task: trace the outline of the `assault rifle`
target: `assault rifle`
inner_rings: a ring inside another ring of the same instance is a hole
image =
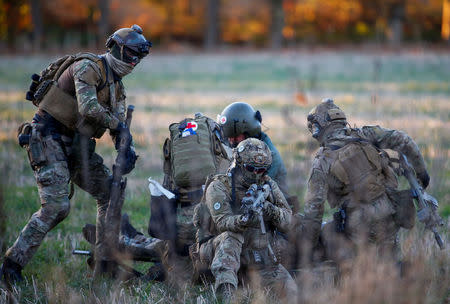
[[[408,181],[411,188],[412,194],[415,200],[417,212],[417,216],[420,221],[425,224],[425,228],[431,230],[434,234],[435,239],[440,248],[440,249],[444,249],[444,244],[442,239],[440,235],[437,230],[437,226],[443,226],[444,224],[437,212],[438,207],[438,203],[436,199],[424,191],[424,190],[417,180],[414,169],[410,163],[405,155],[401,154],[400,161],[400,166],[402,170],[402,173]]]
[[[119,237],[121,218],[121,212],[124,201],[124,197],[127,179],[123,177],[125,170],[127,153],[131,140],[129,134],[126,130],[122,130],[121,134],[116,135],[120,137],[120,142],[118,152],[113,169],[113,173],[110,191],[110,198],[105,218],[105,242],[111,250],[113,259],[119,264],[123,264],[120,262],[119,243]],[[134,109],[134,105],[129,105],[127,109],[126,124],[129,130]],[[94,276],[96,276],[98,271],[103,272],[99,269],[95,269]]]
[[[266,229],[263,216],[263,210],[264,203],[268,196],[270,192],[270,188],[267,184],[262,187],[258,187],[256,184],[252,184],[247,191],[241,202],[241,209],[243,210],[243,214],[242,221],[246,222],[253,216],[259,217],[261,232],[264,236],[266,233]],[[273,256],[275,263],[277,260],[269,241],[268,245],[269,253]]]

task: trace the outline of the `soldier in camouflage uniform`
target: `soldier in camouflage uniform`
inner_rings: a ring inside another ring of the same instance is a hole
[[[419,180],[426,189],[430,180],[423,158],[417,145],[408,135],[401,131],[386,129],[379,126],[365,126],[361,128],[348,128],[344,112],[337,107],[331,99],[326,99],[311,111],[308,117],[308,129],[321,146],[315,157],[309,179],[305,202],[304,235],[307,239],[306,249],[316,245],[321,229],[325,201],[328,200],[330,207],[340,209],[335,214],[334,221],[325,225],[322,236],[327,256],[342,266],[352,260],[360,246],[374,245],[379,257],[397,258],[398,250],[397,234],[400,227],[410,228],[414,225],[415,211],[413,203],[408,191],[401,192],[397,190],[397,179],[391,166],[391,161],[384,149],[403,153],[414,167]]]
[[[7,250],[1,271],[1,276],[7,283],[22,280],[21,271],[37,250],[46,234],[67,216],[70,208],[69,193],[69,180],[92,195],[97,201],[97,221],[95,255],[97,263],[96,271],[101,273],[111,258],[104,242],[104,230],[106,210],[108,206],[111,177],[109,169],[103,164],[103,160],[95,151],[95,138],[100,138],[108,128],[118,149],[120,141],[120,134],[129,133],[125,120],[125,93],[121,78],[130,73],[139,61],[148,54],[151,43],[145,39],[139,26],[135,25],[133,27],[120,29],[110,36],[107,42],[108,52],[103,55],[85,54],[75,61],[62,72],[53,87],[61,98],[52,98],[48,92],[39,104],[39,108],[29,128],[30,141],[25,144],[28,151],[38,187],[42,208],[34,214],[22,231],[12,247]],[[137,158],[131,141],[127,149],[125,174],[131,171]],[[78,109],[72,113],[66,113],[71,108]]]
[[[292,213],[283,194],[276,183],[266,174],[272,162],[271,152],[265,143],[255,138],[249,138],[239,143],[234,152],[234,159],[228,174],[217,174],[208,185],[203,199],[204,203],[200,204],[194,216],[194,224],[200,229],[197,233],[198,243],[191,248],[191,256],[195,265],[202,263],[208,265],[215,279],[215,288],[227,299],[238,286],[238,274],[249,275],[253,283],[260,282],[259,288],[272,287],[280,296],[288,296],[295,300],[297,293],[297,286],[288,272],[279,262],[279,251],[275,245],[277,236],[276,231],[286,232],[290,227]],[[248,220],[243,216],[240,204],[247,190],[253,184],[260,186],[269,185],[270,192],[264,203],[262,211],[267,233],[263,234],[261,230],[260,222],[256,216],[251,216]]]

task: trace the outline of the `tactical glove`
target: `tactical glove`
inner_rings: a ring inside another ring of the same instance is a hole
[[[279,208],[270,202],[266,200],[264,203],[263,210],[262,208],[264,218],[270,220],[274,219],[275,218],[279,215]]]
[[[111,135],[115,136],[115,147],[116,151],[118,151],[123,140],[124,139],[128,139],[123,143],[126,148],[127,146],[127,150],[131,144],[132,140],[132,136],[128,127],[124,122],[120,122],[117,127],[116,129],[111,130]]]
[[[426,170],[423,172],[419,172],[417,173],[417,177],[420,181],[424,189],[426,189],[428,186],[430,181],[430,177]]]

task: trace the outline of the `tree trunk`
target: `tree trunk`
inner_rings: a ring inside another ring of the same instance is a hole
[[[207,5],[207,11],[206,16],[207,20],[206,25],[205,39],[204,40],[206,49],[212,49],[217,46],[219,33],[219,9],[220,5],[219,0],[208,0]]]
[[[98,31],[97,44],[99,48],[103,46],[108,36],[111,34],[110,31],[109,17],[110,13],[109,11],[110,5],[110,0],[99,0],[99,4],[98,2],[100,13],[100,18],[98,26]]]
[[[282,46],[283,40],[283,36],[282,32],[284,25],[284,17],[283,4],[283,0],[270,0],[271,4],[271,29],[270,44],[272,49],[278,49]]]
[[[42,46],[43,24],[42,19],[41,1],[39,0],[31,0],[31,14],[33,26],[33,49],[35,52],[39,52],[41,50]]]
[[[450,0],[443,0],[442,25],[441,32],[442,39],[448,43],[450,43]]]
[[[389,12],[389,26],[390,32],[388,36],[388,40],[390,44],[396,45],[400,44],[403,40],[403,30],[405,15],[405,1],[400,1],[391,5]]]

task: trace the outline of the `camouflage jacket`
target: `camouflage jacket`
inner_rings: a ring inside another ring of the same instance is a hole
[[[75,62],[64,71],[58,80],[58,85],[66,92],[76,97],[78,105],[78,110],[82,117],[91,123],[101,128],[108,129],[113,129],[117,128],[119,122],[125,121],[125,113],[126,107],[125,100],[126,96],[122,80],[115,75],[110,68],[109,71],[103,70],[97,63],[87,59],[83,59]],[[114,84],[114,95],[112,99],[110,94],[112,83]],[[105,69],[109,69],[108,68],[105,61]]]
[[[211,215],[214,228],[216,234],[228,231],[240,233],[244,236],[244,246],[253,249],[259,249],[267,247],[268,238],[261,234],[260,226],[259,222],[252,223],[247,225],[242,225],[241,220],[240,203],[247,189],[236,183],[236,196],[234,206],[232,200],[231,177],[225,174],[220,175],[216,175],[208,187],[205,194],[205,202]],[[271,192],[267,200],[271,205],[270,214],[265,214],[266,227],[268,231],[277,229],[282,232],[287,232],[290,226],[292,213],[284,196],[275,182],[267,175],[263,179],[263,183],[269,184],[271,188]],[[267,235],[272,235],[269,231]]]
[[[379,149],[390,149],[405,154],[408,159],[414,167],[417,173],[426,172],[426,166],[417,144],[405,133],[401,131],[386,129],[379,126],[365,126],[361,128],[338,130],[329,136],[325,146],[320,148],[315,157],[308,182],[307,191],[305,197],[305,215],[304,224],[306,237],[313,242],[317,240],[321,227],[325,201],[338,202],[331,207],[339,206],[340,198],[339,189],[342,189],[343,185],[341,181],[330,173],[330,168],[332,164],[333,160],[328,152],[330,146],[343,147],[346,143],[345,139],[352,138],[361,138],[371,143]]]

